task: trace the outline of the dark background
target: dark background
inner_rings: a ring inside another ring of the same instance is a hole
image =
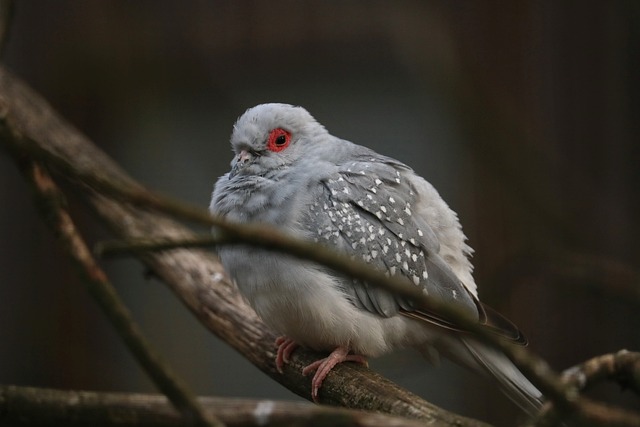
[[[233,122],[246,108],[265,102],[286,102],[304,106],[332,133],[404,161],[435,185],[459,216],[476,254],[473,260],[482,299],[511,317],[529,336],[531,348],[560,370],[599,354],[640,347],[639,203],[640,175],[640,3],[636,1],[358,1],[117,1],[18,2],[3,62],[48,99],[56,109],[148,187],[203,207],[207,207],[214,180],[226,171],[231,157],[228,140]],[[124,391],[153,391],[153,386],[141,372],[81,286],[69,264],[37,216],[23,181],[7,156],[0,156],[0,383],[66,388]],[[262,374],[205,330],[161,283],[143,278],[144,269],[134,261],[104,261],[105,268],[148,335],[199,394],[294,399],[292,394]],[[492,386],[446,362],[436,370],[409,351],[374,360],[372,367],[447,409],[508,426],[518,411]],[[93,241],[105,235],[82,205],[74,204],[74,214]],[[612,386],[599,392],[638,404]]]

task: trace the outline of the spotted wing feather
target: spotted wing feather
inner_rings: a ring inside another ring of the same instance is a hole
[[[439,244],[436,236],[429,225],[412,211],[417,199],[414,189],[402,173],[412,173],[408,167],[396,161],[382,156],[357,159],[341,165],[337,171],[324,179],[314,198],[314,203],[308,216],[308,227],[314,234],[314,239],[364,261],[390,276],[404,275],[413,284],[420,287],[434,300],[453,303],[473,316],[478,317],[478,308],[473,298],[438,254]],[[403,311],[430,321],[446,324],[444,319],[415,305],[410,301],[380,288],[371,286],[360,280],[345,279],[343,283],[344,289],[352,298],[354,305],[387,318]]]

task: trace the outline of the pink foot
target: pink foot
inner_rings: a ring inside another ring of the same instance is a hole
[[[291,339],[284,336],[281,336],[276,339],[275,343],[277,347],[276,361],[276,367],[279,373],[283,373],[283,368],[284,364],[289,362],[291,354],[298,346],[296,342]]]
[[[366,366],[368,366],[367,360],[364,356],[360,355],[349,354],[349,348],[340,346],[336,348],[330,355],[323,359],[314,362],[307,366],[302,370],[302,374],[306,376],[315,371],[315,374],[312,380],[312,398],[314,402],[318,403],[318,392],[324,380],[333,367],[340,363],[348,361],[364,364]]]

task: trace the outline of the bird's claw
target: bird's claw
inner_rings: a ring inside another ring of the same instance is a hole
[[[349,354],[349,349],[346,347],[338,347],[327,357],[316,361],[303,368],[302,373],[305,377],[306,376],[315,371],[312,381],[312,388],[311,395],[314,402],[318,404],[318,392],[324,380],[329,373],[337,364],[349,361],[359,363],[368,366],[367,359],[361,355]]]
[[[353,354],[349,354],[349,348],[341,346],[335,349],[331,354],[308,365],[302,369],[302,375],[307,376],[315,371],[312,381],[312,386],[311,395],[314,402],[318,404],[318,392],[324,380],[329,373],[337,364],[345,362],[354,362],[362,364],[368,367],[368,363],[365,356]],[[277,338],[275,342],[277,349],[275,364],[279,373],[283,373],[283,366],[290,361],[290,357],[292,353],[298,346],[296,342],[290,338],[283,336]]]
[[[284,365],[290,361],[290,357],[292,353],[298,346],[296,342],[289,338],[284,336],[281,336],[276,339],[275,343],[277,347],[276,359],[275,361],[276,367],[278,372],[282,374]]]

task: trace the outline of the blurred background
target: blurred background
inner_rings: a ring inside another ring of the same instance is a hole
[[[227,171],[231,155],[228,140],[234,120],[249,107],[264,102],[286,102],[304,106],[332,133],[406,162],[431,182],[459,215],[474,254],[475,274],[482,299],[514,320],[528,336],[531,349],[559,370],[604,353],[640,349],[640,82],[640,1],[623,1],[341,1],[127,1],[17,2],[11,32],[3,57],[5,65],[43,95],[63,115],[147,187],[206,208],[215,179]],[[75,389],[148,392],[154,390],[101,315],[36,214],[27,189],[11,160],[4,154],[0,159],[0,383]],[[136,261],[103,261],[112,279],[143,328],[173,366],[199,394],[297,399],[204,329],[161,283],[144,279],[144,269]],[[490,384],[446,362],[438,369],[428,365],[412,352],[402,352],[373,361],[372,367],[442,407],[501,425],[512,425],[519,411]],[[73,212],[92,242],[108,235],[81,204],[73,203]],[[639,401],[609,385],[595,392],[635,406]]]

